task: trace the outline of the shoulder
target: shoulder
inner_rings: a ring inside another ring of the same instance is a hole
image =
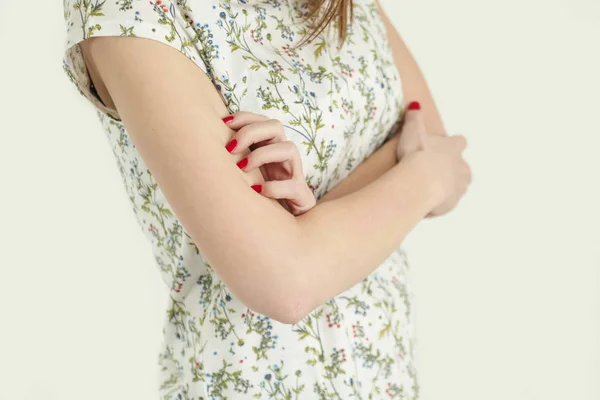
[[[63,67],[78,90],[100,110],[113,116],[117,116],[112,103],[97,72],[97,59],[101,53],[103,57],[109,57],[108,53],[94,50],[109,47],[117,48],[134,46],[140,54],[150,57],[155,50],[145,46],[143,41],[123,41],[124,36],[151,40],[168,46],[183,54],[206,74],[207,68],[203,60],[196,33],[187,19],[186,6],[160,0],[64,0],[63,4],[66,27],[65,50],[63,61]],[[115,60],[115,53],[110,59]],[[94,89],[94,83],[98,92],[97,94]],[[113,67],[122,66],[118,64]]]

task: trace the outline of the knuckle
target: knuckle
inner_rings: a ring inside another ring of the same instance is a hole
[[[465,172],[465,176],[468,182],[470,183],[472,180],[472,172],[471,167],[467,164],[465,162],[465,169],[464,167]]]
[[[459,145],[464,146],[466,145],[466,138],[462,135],[454,135],[455,139],[458,143]]]
[[[283,133],[283,124],[280,120],[276,119],[271,119],[270,118],[269,123],[272,124],[275,129],[279,132]]]
[[[303,178],[299,178],[295,179],[295,194],[296,192],[298,197],[302,202],[304,204],[310,204],[312,198],[314,197],[304,181]]]
[[[256,129],[254,128],[253,124],[249,124],[243,126],[236,131],[234,135],[238,141],[243,140],[245,140],[252,137],[253,136]]]
[[[304,186],[303,188],[304,182],[300,179],[295,179],[293,182],[293,189],[294,193],[298,194],[302,194],[304,191],[303,192]]]
[[[295,156],[299,156],[299,152],[298,148],[294,142],[289,140],[286,140],[288,141],[283,142],[286,147],[287,150]]]
[[[297,147],[294,142],[290,141],[285,141],[281,143],[281,144],[287,156],[290,160],[298,160],[300,159],[300,155]]]

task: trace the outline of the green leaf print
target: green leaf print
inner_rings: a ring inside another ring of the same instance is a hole
[[[290,400],[394,399],[417,400],[418,390],[410,331],[411,305],[402,257],[391,257],[362,281],[319,306],[297,324],[284,324],[248,308],[222,281],[219,268],[213,269],[176,215],[122,123],[102,109],[97,112],[107,137],[131,207],[144,235],[150,240],[155,263],[168,291],[164,329],[164,341],[159,358],[161,400],[285,399]],[[90,91],[86,66],[77,43],[92,36],[139,36],[158,41],[180,51],[204,70],[222,99],[227,112],[250,111],[281,120],[288,138],[300,148],[305,181],[317,199],[349,175],[392,134],[402,115],[402,89],[375,0],[354,0],[355,16],[345,46],[337,48],[334,28],[322,33],[311,43],[295,46],[310,27],[302,21],[308,10],[305,3],[291,0],[221,0],[214,2],[188,0],[64,0],[69,49],[62,67],[81,93],[99,105]]]
[[[134,32],[133,31],[134,27],[133,26],[129,27],[126,27],[122,25],[120,25],[121,32],[121,36],[129,36],[127,37],[135,36]]]

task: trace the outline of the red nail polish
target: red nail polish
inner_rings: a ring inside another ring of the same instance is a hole
[[[231,116],[227,116],[223,118],[222,117],[222,121],[225,123],[231,122],[234,118],[234,117],[230,115]]]
[[[238,162],[237,165],[240,169],[242,169],[246,167],[248,163],[248,158],[246,157]]]
[[[421,108],[420,102],[414,101],[410,103],[408,107],[408,110],[420,110]]]
[[[262,185],[258,184],[260,185],[253,185],[250,187],[258,193],[261,193],[262,189]]]
[[[237,145],[237,140],[235,139],[233,139],[225,146],[227,151],[230,153],[234,150]]]

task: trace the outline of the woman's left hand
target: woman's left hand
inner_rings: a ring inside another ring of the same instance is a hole
[[[312,192],[306,183],[303,172],[301,159],[297,146],[286,138],[282,123],[278,120],[262,115],[246,112],[237,112],[222,119],[226,125],[236,132],[225,148],[232,154],[241,153],[249,149],[251,153],[236,164],[246,173],[260,167],[266,182],[261,184],[253,185],[252,188],[263,196],[283,201],[283,205],[294,215],[301,215],[316,205],[316,200]]]

